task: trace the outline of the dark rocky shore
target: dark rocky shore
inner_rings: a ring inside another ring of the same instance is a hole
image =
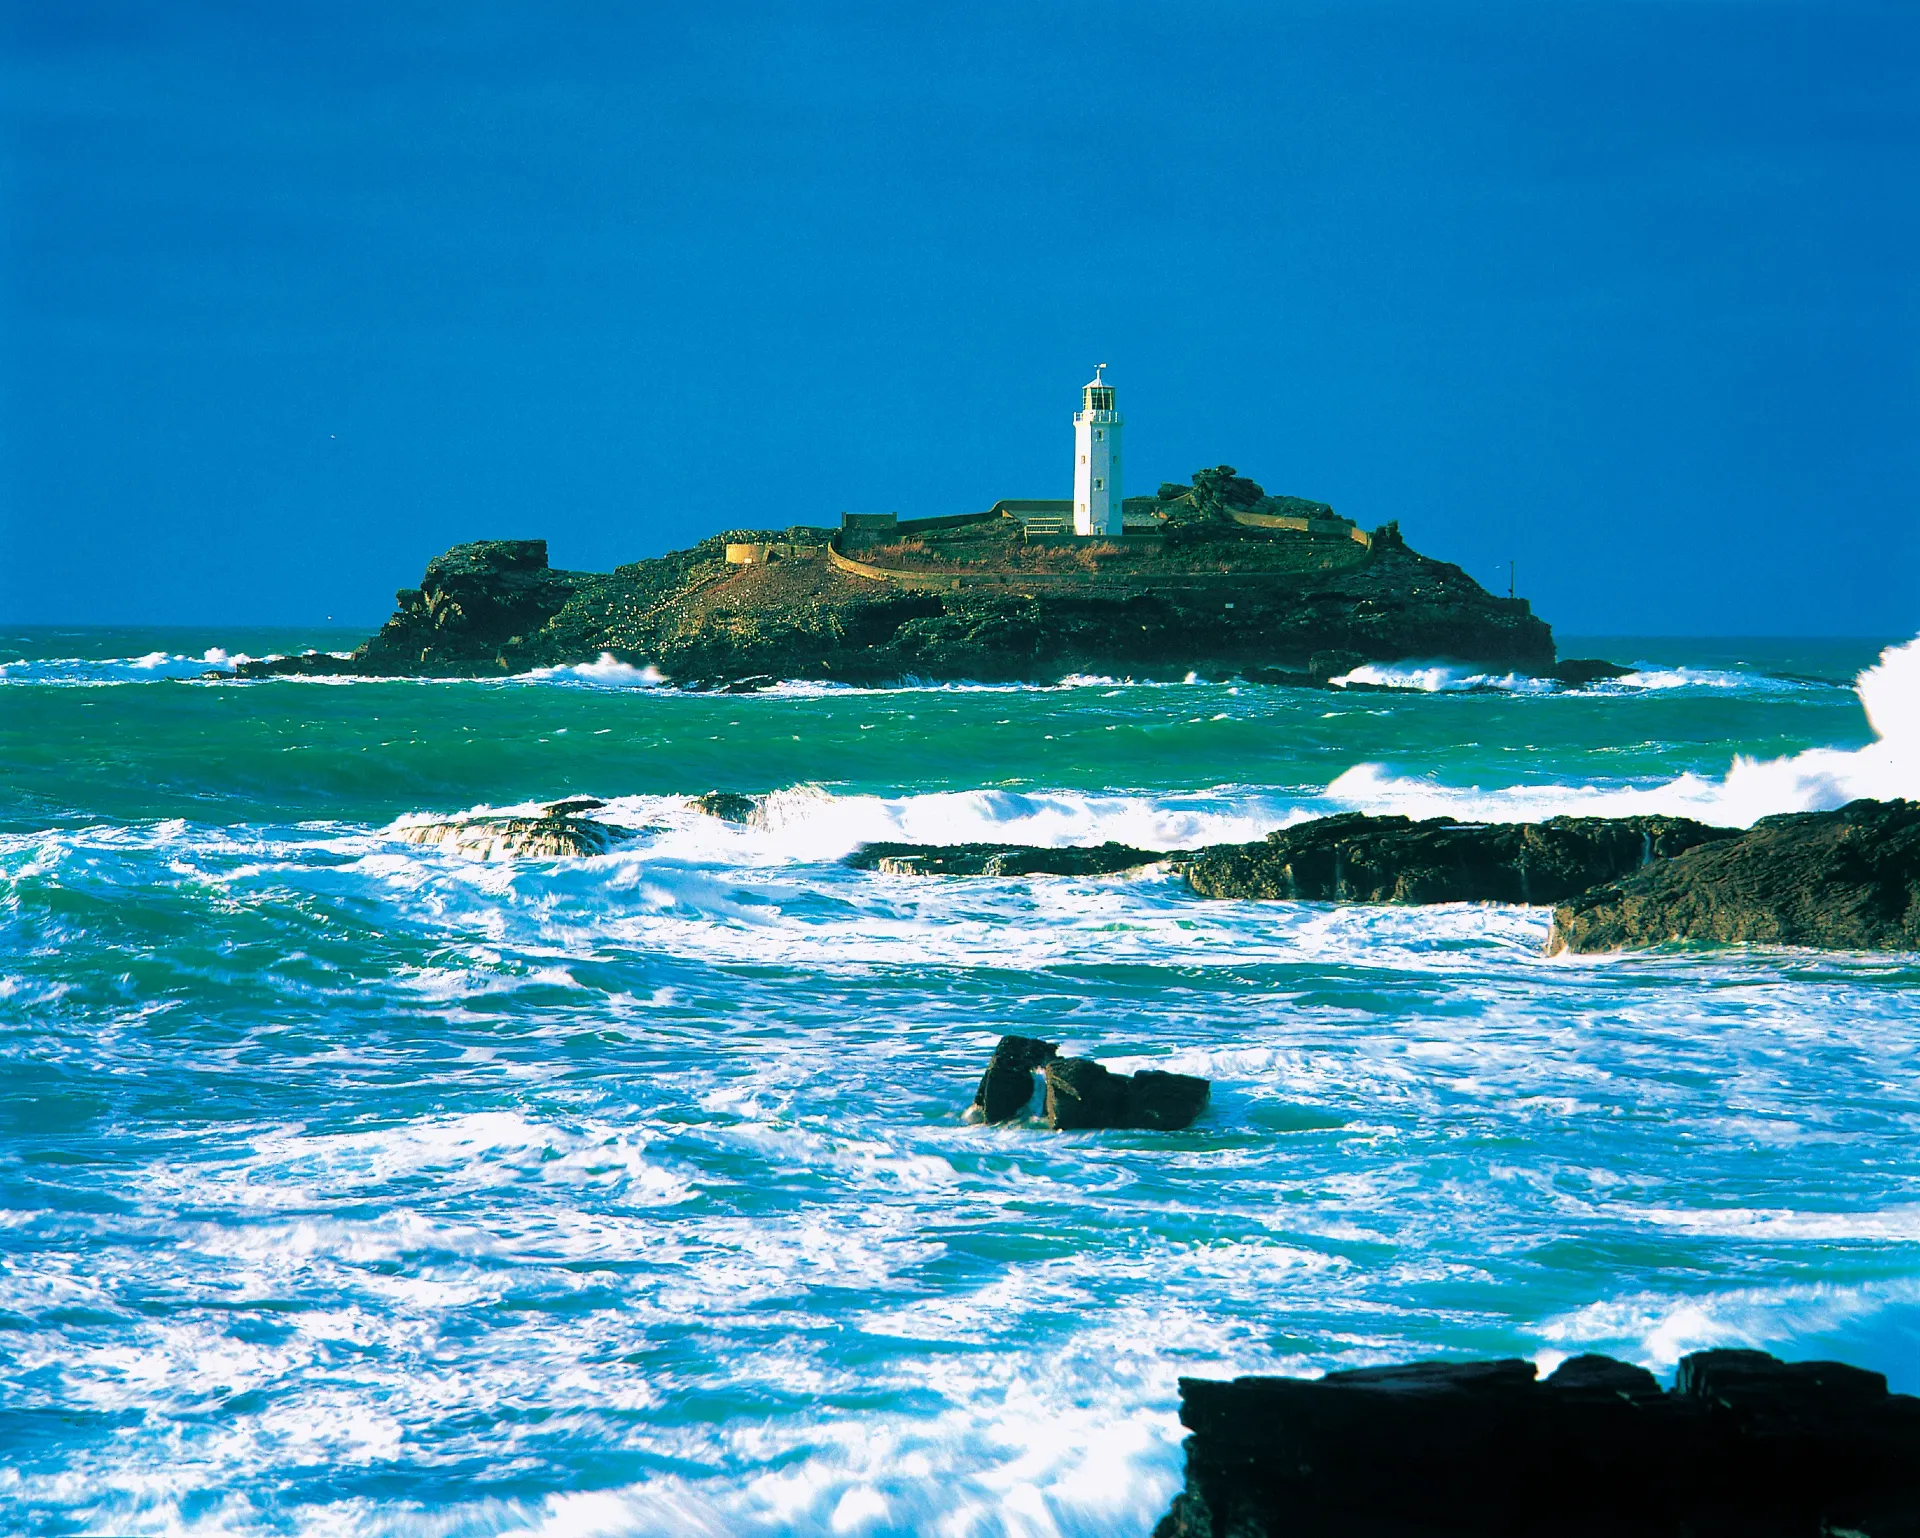
[[[948,592],[862,575],[833,560],[828,529],[739,530],[605,574],[552,569],[544,540],[487,540],[457,546],[430,562],[418,586],[399,590],[394,616],[346,659],[317,653],[242,664],[243,679],[279,675],[504,676],[543,666],[590,663],[602,656],[657,668],[665,681],[684,687],[749,688],[796,676],[875,685],[904,679],[1052,682],[1072,672],[1120,672],[1144,678],[1263,676],[1275,681],[1317,684],[1361,664],[1422,656],[1549,674],[1556,660],[1551,630],[1520,600],[1495,597],[1454,565],[1424,557],[1386,529],[1364,550],[1345,540],[1339,569],[1322,571],[1276,566],[1274,552],[1288,537],[1218,519],[1179,523],[1163,537],[1061,551],[1024,543],[1016,519],[980,520],[944,547],[938,530],[900,546],[961,574]],[[779,557],[729,563],[729,545]]]
[[[1785,1363],[1758,1351],[1714,1350],[1686,1357],[1668,1393],[1643,1369],[1601,1356],[1574,1357],[1541,1382],[1530,1361],[1430,1362],[1329,1374],[1323,1378],[1181,1379],[1181,1420],[1188,1428],[1185,1484],[1154,1538],[1699,1538],[1912,1538],[1920,1533],[1920,1399],[1889,1394],[1884,1376],[1834,1362]]]
[[[1739,838],[1697,847],[1570,898],[1556,909],[1549,950],[1598,951],[1643,947],[1674,939],[1800,945],[1849,950],[1920,950],[1920,802],[1861,800],[1835,812],[1782,815],[1763,819]]]
[[[1534,824],[1468,824],[1453,820],[1340,814],[1277,830],[1261,842],[1156,852],[1117,844],[1063,849],[1008,845],[867,845],[848,859],[851,865],[895,874],[981,876],[1118,874],[1163,862],[1180,869],[1190,890],[1206,898],[1414,904],[1473,902],[1556,905],[1550,951],[1607,951],[1681,941],[1788,944],[1838,950],[1920,950],[1920,803],[1861,800],[1837,811],[1765,818],[1745,833],[1674,817],[1556,818]]]
[[[1540,904],[1557,902],[1703,843],[1736,838],[1736,831],[1671,817],[1588,818],[1557,817],[1540,823],[1468,824],[1444,817],[1417,822],[1406,817],[1345,814],[1322,818],[1276,831],[1260,842],[1204,849],[1184,864],[1187,883],[1199,895],[1216,898],[1292,899],[1416,904],[1463,901]]]

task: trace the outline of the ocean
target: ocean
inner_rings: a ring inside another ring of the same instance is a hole
[[[1722,822],[1920,789],[1920,642],[1871,670],[1888,642],[1564,638],[1561,651],[1635,664],[1629,678],[1576,691],[1411,662],[1354,676],[1404,693],[1076,678],[1050,688],[785,686],[754,696],[680,694],[612,661],[498,682],[209,681],[236,656],[352,645],[345,631],[201,631],[0,631],[0,1532],[203,1535],[1147,1534],[1181,1482],[1178,1376],[1317,1371],[1420,1357],[1618,1355],[1668,1376],[1684,1352],[1726,1343],[1854,1361],[1920,1393],[1920,958],[1744,948],[1548,959],[1545,909],[1207,903],[1162,872],[1093,879],[928,879],[853,872],[838,861],[864,840],[1197,846],[1341,809],[1502,819],[1665,810]],[[1047,1036],[1072,1054],[1209,1076],[1213,1104],[1189,1132],[1070,1134],[960,1123],[988,1053],[1003,1031]],[[403,818],[597,796],[637,837],[599,859],[480,862],[398,841]],[[745,827],[689,811],[686,797],[719,788],[766,798]]]

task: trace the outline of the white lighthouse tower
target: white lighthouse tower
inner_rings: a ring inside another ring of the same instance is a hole
[[[1095,379],[1083,387],[1083,408],[1075,414],[1074,525],[1076,534],[1120,536],[1123,532],[1121,433],[1124,420],[1115,408],[1115,391],[1103,380],[1104,362],[1097,367]]]

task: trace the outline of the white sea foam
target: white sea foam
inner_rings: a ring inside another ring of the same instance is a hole
[[[1517,672],[1499,674],[1477,671],[1459,664],[1406,660],[1387,664],[1366,664],[1328,680],[1333,686],[1366,685],[1432,693],[1495,692],[1526,695],[1573,694],[1625,694],[1685,690],[1761,692],[1796,692],[1824,686],[1754,672],[1643,664],[1622,675],[1569,690],[1552,678]]]
[[[581,684],[605,688],[657,688],[665,683],[663,675],[651,664],[639,667],[620,661],[609,652],[602,652],[596,661],[590,663],[538,668],[517,676],[523,680]]]
[[[1330,680],[1335,687],[1362,684],[1435,693],[1493,690],[1514,693],[1549,693],[1556,687],[1552,681],[1518,673],[1496,675],[1472,671],[1457,665],[1438,663],[1402,662],[1391,664],[1366,664]]]
[[[231,653],[216,645],[195,656],[158,650],[135,657],[109,658],[49,658],[0,662],[0,683],[81,686],[96,686],[120,683],[200,678],[211,672],[230,674],[241,664],[256,660],[243,652]]]
[[[1325,796],[1339,808],[1425,817],[1445,815],[1492,821],[1531,821],[1558,815],[1614,816],[1664,814],[1741,827],[1776,813],[1833,809],[1858,798],[1920,798],[1920,639],[1884,651],[1877,664],[1858,675],[1855,688],[1878,740],[1859,749],[1817,748],[1769,761],[1737,755],[1722,779],[1690,773],[1653,785],[1538,784],[1493,788],[1448,786],[1432,780],[1397,776],[1380,763],[1357,764],[1330,783]]]
[[[834,861],[869,842],[936,844],[990,842],[1073,848],[1114,841],[1153,851],[1256,839],[1272,828],[1307,815],[1279,793],[1228,788],[1185,795],[993,790],[941,792],[895,797],[839,793],[804,783],[762,796],[749,824],[731,823],[691,809],[683,796],[614,796],[592,816],[599,820],[645,831],[645,841],[636,849],[609,857],[759,866]],[[543,802],[480,805],[452,817],[537,816]],[[389,827],[396,832],[443,820],[446,814],[409,812]]]
[[[1538,1331],[1543,1339],[1584,1349],[1609,1349],[1658,1371],[1671,1370],[1683,1356],[1695,1351],[1724,1347],[1767,1349],[1793,1339],[1833,1334],[1891,1309],[1909,1309],[1920,1302],[1920,1282],[1904,1277],[1884,1283],[1839,1286],[1819,1284],[1752,1287],[1689,1296],[1637,1293],[1596,1303],[1544,1321]]]
[[[1678,666],[1664,667],[1641,664],[1633,671],[1615,679],[1601,680],[1586,686],[1586,692],[1701,690],[1724,692],[1735,691],[1781,693],[1823,687],[1794,680],[1784,680],[1760,673]]]

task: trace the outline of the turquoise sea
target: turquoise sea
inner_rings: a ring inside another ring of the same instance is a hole
[[[1495,818],[1664,809],[1731,823],[1868,794],[1920,794],[1915,645],[1868,675],[1886,642],[1563,638],[1562,652],[1636,663],[1628,680],[1575,692],[1410,663],[1357,677],[1410,692],[1314,692],[1218,683],[844,689],[797,683],[757,696],[680,695],[613,663],[500,682],[227,682],[199,677],[238,655],[350,646],[357,634],[0,629],[0,1532],[42,1535],[1146,1534],[1180,1482],[1177,1376],[1318,1370],[1431,1355],[1619,1354],[1668,1375],[1682,1353],[1717,1343],[1847,1358],[1920,1390],[1920,958],[1746,949],[1547,959],[1544,909],[1203,903],[1169,878],[934,880],[855,873],[837,862],[862,840],[1193,843],[1252,838],[1290,819],[1344,808]],[[1067,1134],[960,1124],[990,1046],[1006,1030],[1049,1036],[1077,1054],[1210,1076],[1213,1106],[1189,1133]],[[399,818],[595,795],[640,836],[604,859],[482,863],[397,841]],[[685,797],[718,787],[767,797],[748,827],[689,812]]]

